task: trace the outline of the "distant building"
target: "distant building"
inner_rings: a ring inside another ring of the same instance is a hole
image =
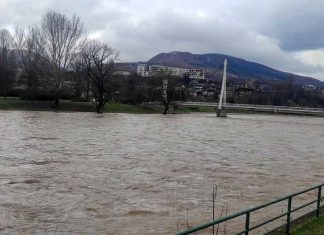
[[[316,86],[312,85],[304,85],[303,88],[305,91],[314,91],[318,88]]]
[[[149,66],[146,64],[139,64],[137,67],[137,74],[140,76],[144,77],[148,77],[149,75],[149,68],[148,70]]]
[[[205,79],[205,71],[201,69],[187,69],[187,72],[186,70],[185,75],[187,75],[190,79],[203,80]]]
[[[244,88],[238,87],[240,88],[236,88],[236,92],[241,95],[252,94],[255,90],[256,89],[245,87]]]
[[[114,75],[118,77],[118,78],[122,78],[125,79],[129,76],[130,76],[131,73],[127,71],[116,71],[115,73],[114,71]]]
[[[235,91],[235,87],[229,86],[231,87],[227,87],[226,90],[227,97],[232,97],[233,96]]]
[[[305,94],[314,95],[320,94],[321,93],[320,90],[318,90],[316,86],[312,85],[307,85],[303,86],[303,87]]]
[[[167,75],[181,77],[187,76],[188,78],[193,79],[200,80],[205,79],[205,71],[201,69],[187,69],[175,67],[171,67],[167,66],[157,65],[139,64],[137,67],[137,74],[142,77],[158,76],[162,74]]]
[[[206,90],[207,94],[207,96],[214,96],[216,91],[216,89],[212,87],[208,87]]]

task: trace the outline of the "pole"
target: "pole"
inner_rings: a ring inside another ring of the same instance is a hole
[[[320,213],[320,206],[321,202],[320,204],[321,200],[321,196],[322,198],[321,193],[322,186],[319,186],[318,191],[317,207],[317,209],[316,216],[319,217]]]
[[[291,215],[291,211],[292,197],[289,197],[288,200],[287,217],[286,231],[286,235],[290,235],[290,225]]]
[[[249,234],[249,230],[250,218],[250,212],[247,212],[246,214],[245,229],[245,235],[248,235]]]
[[[225,97],[225,101],[224,102],[226,107],[226,94],[225,95],[224,97],[224,92],[226,93],[226,81],[227,65],[227,61],[225,58],[224,65],[224,69],[223,76],[222,85],[221,92],[219,100],[219,104],[218,108],[219,110],[223,108],[222,107],[223,100]]]

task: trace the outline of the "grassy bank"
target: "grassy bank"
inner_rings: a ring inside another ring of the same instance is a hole
[[[60,100],[60,104],[58,108],[54,108],[53,101],[36,101],[32,102],[28,100],[22,100],[19,98],[13,97],[9,97],[5,99],[0,97],[0,110],[22,110],[47,111],[70,112],[96,112],[95,105],[90,102],[73,102],[69,100]],[[151,109],[138,106],[134,105],[123,104],[114,102],[108,102],[105,107],[105,112],[116,113],[155,113],[155,111]]]
[[[183,113],[200,112],[211,112],[216,113],[215,108],[211,107],[181,107],[176,110],[176,113]]]
[[[324,216],[322,216],[319,218],[313,219],[297,227],[292,233],[292,235],[324,235]]]

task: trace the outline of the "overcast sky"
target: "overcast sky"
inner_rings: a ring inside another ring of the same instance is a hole
[[[16,25],[26,28],[30,25],[39,24],[42,15],[49,10],[53,10],[69,15],[76,14],[80,16],[90,37],[100,39],[120,51],[122,61],[144,61],[161,52],[180,51],[186,51],[199,54],[206,53],[218,53],[227,54],[260,63],[281,70],[314,77],[324,81],[324,0],[319,0],[0,0],[0,27],[11,29]]]

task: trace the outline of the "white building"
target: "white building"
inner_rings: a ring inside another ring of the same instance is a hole
[[[137,74],[140,76],[144,77],[148,77],[149,75],[148,70],[149,72],[149,66],[146,64],[139,64],[137,67]]]
[[[142,77],[157,76],[162,74],[180,77],[187,76],[191,79],[197,79],[195,80],[205,79],[205,71],[201,69],[187,69],[175,67],[169,67],[167,66],[155,65],[139,64],[137,67],[137,74]]]
[[[188,75],[190,79],[203,80],[205,79],[205,74],[204,70],[200,69],[189,69],[187,72]]]
[[[304,90],[309,91],[314,91],[318,88],[316,86],[312,85],[305,85],[303,86]]]

